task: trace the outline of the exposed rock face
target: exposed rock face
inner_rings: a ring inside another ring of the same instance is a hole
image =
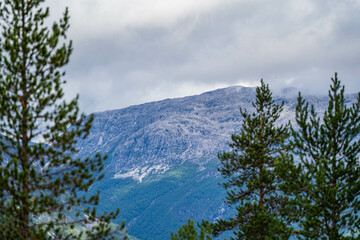
[[[240,107],[250,112],[254,111],[252,104],[255,98],[255,88],[239,87],[231,87],[184,98],[171,99],[134,106],[122,109],[96,113],[91,132],[88,138],[80,142],[78,146],[80,150],[78,156],[83,157],[100,152],[109,156],[105,166],[106,181],[93,186],[92,190],[100,189],[104,198],[102,208],[110,210],[120,206],[122,215],[128,224],[130,234],[142,239],[169,239],[169,231],[175,231],[180,223],[185,222],[188,217],[214,219],[228,212],[223,203],[225,191],[216,184],[222,180],[216,170],[218,164],[217,153],[228,148],[227,143],[230,139],[231,134],[238,132],[241,127]],[[296,91],[286,89],[273,97],[278,104],[284,101],[284,109],[279,124],[284,124],[294,119],[294,112],[297,104]],[[328,96],[310,96],[306,98],[310,104],[314,104],[317,111],[321,114],[327,109]],[[349,104],[356,101],[356,95],[348,95],[347,99]]]

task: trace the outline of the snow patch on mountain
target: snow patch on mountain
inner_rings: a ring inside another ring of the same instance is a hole
[[[158,164],[160,165],[141,167],[137,167],[126,172],[120,172],[115,174],[113,178],[114,179],[119,179],[132,178],[132,179],[141,183],[143,180],[145,178],[151,174],[161,174],[167,171],[170,167],[168,165],[164,165]]]
[[[100,135],[100,136],[99,140],[97,144],[98,146],[102,144],[103,142],[103,135]]]

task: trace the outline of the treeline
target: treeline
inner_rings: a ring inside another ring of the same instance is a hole
[[[344,90],[335,72],[329,92],[329,100],[327,109],[320,117],[313,105],[309,105],[299,93],[295,114],[295,122],[283,125],[277,124],[283,109],[283,103],[279,105],[275,103],[268,85],[261,80],[261,86],[256,88],[256,99],[253,103],[254,111],[250,113],[240,109],[240,113],[243,118],[241,132],[231,136],[230,151],[219,152],[218,156],[221,162],[221,167],[217,169],[226,180],[222,185],[227,191],[225,203],[235,209],[236,215],[228,219],[219,219],[214,222],[203,221],[196,227],[193,220],[179,228],[178,233],[171,233],[171,240],[188,239],[210,239],[221,236],[223,232],[231,232],[232,239],[252,239],[256,240],[275,239],[324,239],[335,240],[360,238],[360,221],[359,217],[360,203],[360,166],[359,162],[360,146],[360,92],[356,103],[350,106],[346,105]]]

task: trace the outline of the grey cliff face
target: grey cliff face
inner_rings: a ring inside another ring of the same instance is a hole
[[[121,178],[132,177],[136,180],[140,181],[151,173],[162,173],[184,162],[189,162],[199,165],[200,169],[211,159],[215,159],[218,152],[227,148],[227,142],[232,134],[238,132],[241,126],[241,117],[239,113],[239,107],[253,112],[252,102],[255,98],[255,88],[239,87],[221,89],[199,95],[175,99],[171,99],[134,106],[122,109],[96,113],[91,133],[87,139],[79,143],[79,156],[84,156],[98,152],[109,154],[109,160],[106,166],[106,171],[112,174],[114,178]],[[297,94],[292,95],[285,89],[273,97],[277,103],[285,102],[284,109],[280,120],[280,124],[286,123],[294,118],[294,112],[297,102]],[[320,114],[324,111],[328,100],[327,96],[311,96],[306,99],[318,109]],[[356,99],[356,95],[350,95],[347,100],[353,103]]]

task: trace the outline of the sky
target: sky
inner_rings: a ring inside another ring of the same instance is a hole
[[[69,7],[71,26],[68,33],[68,38],[73,40],[74,51],[69,64],[65,67],[67,83],[64,87],[67,99],[80,94],[80,107],[83,112],[88,113],[116,109],[152,101],[198,94],[203,92],[236,85],[257,86],[262,78],[269,84],[271,89],[294,87],[306,93],[327,94],[332,76],[337,72],[348,93],[360,92],[360,0],[175,0],[49,0],[51,21],[59,18],[65,7]]]

